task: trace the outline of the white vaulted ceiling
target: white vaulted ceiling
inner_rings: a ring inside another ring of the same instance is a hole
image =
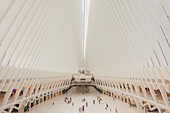
[[[57,72],[68,72],[70,73],[77,72],[83,63],[94,75],[111,76],[115,76],[119,73],[126,72],[130,70],[133,70],[162,67],[169,67],[170,59],[170,4],[169,0],[93,0],[17,0],[0,0],[0,66],[21,68]],[[85,57],[85,62],[81,61]],[[126,76],[123,73],[122,76]]]
[[[151,68],[164,67],[168,67],[170,63],[170,0],[91,0],[91,3],[89,16],[86,52],[86,64],[88,69],[96,75],[107,76],[117,76],[123,72],[127,72],[130,70],[134,70]],[[121,75],[126,77],[129,74],[127,73]]]
[[[59,72],[77,72],[79,67],[80,53],[81,49],[80,48],[80,19],[79,0],[0,0],[0,64],[3,66],[7,66],[21,68],[41,70]]]

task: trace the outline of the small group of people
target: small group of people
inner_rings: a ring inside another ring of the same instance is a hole
[[[70,97],[71,98],[65,97],[64,101],[68,104],[70,104],[72,102],[72,98]],[[72,104],[74,104],[73,102]]]
[[[102,102],[102,98],[99,96],[97,96],[97,99],[100,105]],[[110,110],[109,107],[108,103],[106,103],[105,106],[105,110],[109,110],[108,109],[111,111],[112,111],[111,107]],[[118,113],[117,108],[115,108],[115,113]],[[95,104],[95,100],[93,100],[93,104]],[[115,100],[115,97],[112,99]]]
[[[105,110],[108,110],[109,106],[106,102]],[[118,113],[118,111],[116,107],[115,109],[115,113]],[[111,107],[110,110],[111,111],[112,111]]]
[[[97,96],[97,99],[99,103],[100,105],[102,101],[102,98],[99,96]]]
[[[84,105],[81,106],[83,107],[79,107],[79,113],[83,113],[85,109]]]
[[[82,94],[85,95],[83,94],[88,93],[88,91],[83,91]]]
[[[108,110],[109,106],[106,102],[105,110]],[[118,113],[118,111],[116,107],[115,109],[115,113]],[[112,111],[111,107],[110,110],[111,111]]]
[[[97,99],[100,105],[102,102],[102,98],[99,96],[97,96]],[[95,104],[95,98],[93,101],[93,104]]]
[[[79,108],[79,113],[84,113],[85,109],[85,106],[88,107],[88,101],[87,103],[86,98],[82,98],[81,101],[82,102],[84,103],[85,101],[85,105],[83,105],[80,107]],[[87,93],[87,91],[83,91],[82,93],[84,96],[84,92]]]
[[[79,113],[83,113],[85,110],[85,106],[83,104],[82,107],[79,107]],[[88,107],[88,102],[86,102],[86,107]]]

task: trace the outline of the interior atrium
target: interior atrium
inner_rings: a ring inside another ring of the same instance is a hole
[[[170,113],[170,0],[0,0],[0,113],[22,113],[26,112],[35,113]]]

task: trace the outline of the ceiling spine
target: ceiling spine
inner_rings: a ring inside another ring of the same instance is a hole
[[[84,67],[85,65],[85,60],[86,46],[87,33],[88,29],[87,31],[88,27],[88,22],[89,14],[90,4],[90,0],[80,0],[80,11],[81,15],[80,13],[81,17],[80,19],[81,21],[81,32],[82,30],[81,34],[82,32],[81,37],[81,39],[82,43],[81,41],[82,47],[81,45],[82,53],[82,61],[81,65],[83,65],[80,67]]]

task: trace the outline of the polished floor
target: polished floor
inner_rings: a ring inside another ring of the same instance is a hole
[[[35,107],[30,109],[29,113],[79,113],[79,107],[80,107],[86,103],[81,101],[84,97],[89,104],[87,108],[86,106],[85,109],[84,113],[115,113],[115,108],[117,108],[118,112],[119,113],[144,113],[144,110],[135,108],[130,108],[129,105],[119,100],[113,100],[112,98],[105,95],[103,95],[97,92],[94,88],[90,87],[89,88],[83,87],[75,87],[71,89],[67,94],[54,98],[36,106]],[[67,97],[71,97],[74,103],[74,106],[71,105],[73,104],[68,104],[64,102],[64,98],[67,96]],[[93,103],[93,99],[97,100],[97,96],[99,96],[102,98],[103,102],[100,104],[96,101],[98,103],[94,104]],[[105,111],[106,102],[109,106],[110,107],[106,110]],[[82,90],[88,91],[88,93],[82,94]],[[54,101],[54,106],[53,104]]]

